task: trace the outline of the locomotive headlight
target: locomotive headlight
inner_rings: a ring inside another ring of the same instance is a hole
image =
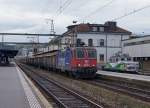
[[[79,68],[81,65],[82,64],[78,64]]]
[[[93,64],[92,66],[94,67],[96,65]]]

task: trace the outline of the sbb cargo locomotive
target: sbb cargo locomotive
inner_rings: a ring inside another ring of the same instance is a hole
[[[55,50],[43,53],[36,54],[32,57],[30,58],[26,58],[26,63],[32,65],[33,65],[44,68],[48,69],[55,72],[64,72],[76,78],[91,78],[95,77],[97,70],[97,56],[96,49],[89,47],[76,47],[74,48],[67,48],[63,50]]]

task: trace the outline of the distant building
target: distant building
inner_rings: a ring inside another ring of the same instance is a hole
[[[33,55],[33,49],[31,48],[21,48],[18,53],[17,56],[22,57],[27,57],[28,55],[28,57]]]
[[[133,57],[134,61],[139,61],[141,64],[142,69],[145,70],[150,71],[150,35],[148,36],[142,36],[138,38],[124,40],[122,43],[123,43],[123,53],[127,53],[128,54],[132,57]]]
[[[61,42],[58,42],[61,44],[61,48],[63,48],[70,45],[71,44],[72,46],[74,42],[76,46],[80,44],[78,43],[85,43],[85,46],[95,47],[97,50],[97,55],[98,63],[103,63],[107,62],[112,55],[120,51],[122,51],[122,40],[127,39],[129,39],[132,33],[131,32],[120,27],[118,27],[116,22],[111,22],[109,21],[104,24],[88,24],[90,23],[84,24],[72,25],[67,27],[68,30],[63,34],[61,38],[57,39]]]

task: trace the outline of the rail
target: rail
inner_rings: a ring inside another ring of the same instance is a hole
[[[143,89],[139,87],[134,87],[129,84],[119,81],[121,82],[116,82],[111,80],[101,79],[99,76],[99,79],[96,79],[92,81],[85,81],[91,84],[105,88],[116,92],[122,93],[128,95],[137,99],[139,99],[146,102],[150,102],[150,88],[144,89]]]
[[[104,108],[100,105],[99,105],[83,96],[65,87],[64,87],[58,83],[53,81],[39,73],[38,74],[36,73],[35,75],[35,72],[27,67],[26,67],[22,65],[20,65],[20,68],[29,76],[45,91],[48,95],[52,97],[55,102],[56,102],[59,107],[64,108],[84,108],[82,107],[87,108]]]

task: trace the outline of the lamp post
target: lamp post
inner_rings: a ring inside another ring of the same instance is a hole
[[[75,26],[73,37],[73,47],[76,47],[77,33],[77,30],[78,26],[76,25]],[[77,23],[77,21],[73,21],[73,24],[75,24]]]

